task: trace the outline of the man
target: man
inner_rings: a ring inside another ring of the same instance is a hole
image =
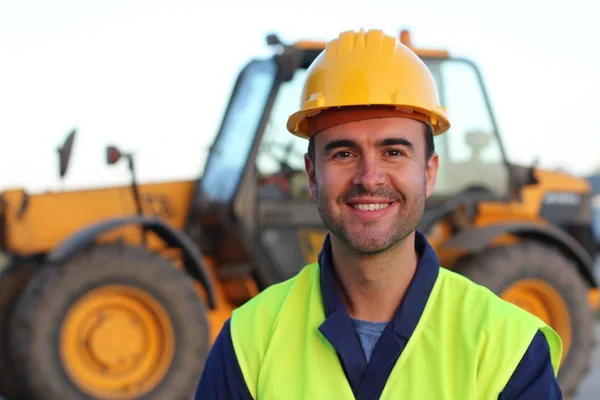
[[[395,38],[376,30],[343,33],[329,44],[308,71],[302,95],[302,109],[291,116],[286,127],[294,134],[309,139],[309,150],[304,160],[310,189],[328,233],[317,263],[305,267],[291,280],[272,286],[233,312],[232,318],[226,322],[210,353],[196,393],[196,399],[503,399],[562,399],[556,377],[563,347],[559,336],[541,320],[492,294],[489,290],[439,266],[438,258],[422,233],[415,230],[423,214],[425,201],[435,187],[439,159],[434,150],[433,136],[447,131],[450,125],[445,109],[440,106],[434,80],[422,61]]]

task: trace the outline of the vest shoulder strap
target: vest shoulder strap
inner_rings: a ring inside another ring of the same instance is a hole
[[[238,362],[249,390],[253,397],[257,399],[258,378],[261,365],[268,348],[272,332],[277,323],[280,312],[291,307],[297,307],[297,302],[306,300],[307,292],[302,296],[289,296],[298,290],[304,291],[312,285],[319,283],[319,266],[317,262],[306,266],[296,275],[286,281],[272,285],[237,309],[232,312],[230,326],[233,345]]]
[[[538,330],[542,331],[548,342],[555,376],[558,372],[562,353],[562,342],[560,336],[547,324],[535,315],[499,297],[486,287],[475,283],[465,277],[447,269],[440,268],[440,278],[438,284],[446,294],[442,295],[443,301],[454,303],[449,307],[432,307],[432,312],[438,312],[442,309],[449,310],[454,309],[457,314],[463,317],[455,322],[455,330],[467,335],[472,335],[470,340],[479,347],[481,364],[479,369],[482,378],[492,386],[492,381],[498,386],[498,390],[507,383]],[[490,377],[484,377],[487,373]],[[438,297],[437,301],[442,300]],[[501,371],[500,366],[504,367]]]

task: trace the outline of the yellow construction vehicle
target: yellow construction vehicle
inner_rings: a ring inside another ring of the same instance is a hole
[[[272,34],[267,40],[276,50],[272,58],[251,60],[238,76],[219,131],[210,150],[202,178],[195,180],[137,184],[134,157],[112,145],[106,148],[107,164],[115,165],[125,159],[132,174],[132,185],[91,190],[30,194],[20,188],[0,193],[0,250],[7,259],[0,280],[0,393],[12,399],[26,398],[35,400],[100,398],[115,399],[190,399],[212,341],[233,309],[272,284],[293,276],[306,264],[315,260],[325,233],[316,205],[309,196],[303,168],[307,142],[284,132],[287,117],[295,107],[306,69],[323,48],[325,43],[308,41],[285,46]],[[566,348],[559,378],[565,394],[573,392],[587,371],[593,340],[593,313],[599,306],[598,286],[592,270],[595,248],[591,227],[590,188],[585,180],[536,168],[516,166],[508,161],[479,70],[470,60],[451,57],[448,52],[413,48],[430,69],[437,82],[443,105],[449,110],[453,125],[448,133],[435,138],[441,164],[435,194],[429,201],[420,229],[428,235],[444,267],[458,271],[549,322],[562,336]],[[60,176],[66,173],[75,133],[70,134],[60,153]],[[408,32],[400,34],[403,44],[412,47]]]

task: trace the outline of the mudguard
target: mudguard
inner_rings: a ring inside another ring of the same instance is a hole
[[[594,261],[581,245],[574,239],[565,232],[554,226],[540,223],[531,221],[533,222],[514,222],[494,224],[483,227],[475,227],[466,229],[459,232],[453,237],[443,244],[442,248],[466,250],[470,252],[478,252],[486,248],[493,239],[502,234],[511,234],[519,237],[528,238],[554,243],[567,253],[570,257],[574,259],[580,272],[587,282],[593,287],[598,287],[596,279],[593,272],[594,268]]]
[[[106,220],[90,225],[74,234],[62,242],[53,250],[49,253],[46,259],[47,263],[56,265],[66,262],[78,252],[93,243],[95,238],[116,228],[128,225],[137,225],[153,232],[163,240],[168,246],[181,249],[184,255],[184,268],[192,277],[201,283],[207,294],[209,308],[216,309],[215,289],[208,272],[203,262],[202,257],[196,245],[187,235],[175,229],[159,218],[140,216],[126,216]]]

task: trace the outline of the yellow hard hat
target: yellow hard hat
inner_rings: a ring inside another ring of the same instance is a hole
[[[434,135],[441,134],[451,128],[446,109],[441,106],[434,78],[425,64],[414,52],[404,45],[394,36],[385,35],[381,30],[370,30],[366,32],[362,29],[357,32],[351,31],[344,32],[327,44],[325,50],[316,58],[308,69],[302,92],[300,110],[290,116],[287,123],[287,129],[296,136],[307,138],[317,133],[310,125],[310,119],[326,109],[335,110],[368,106],[379,110],[383,107],[400,112],[404,116],[426,121],[432,126]]]

